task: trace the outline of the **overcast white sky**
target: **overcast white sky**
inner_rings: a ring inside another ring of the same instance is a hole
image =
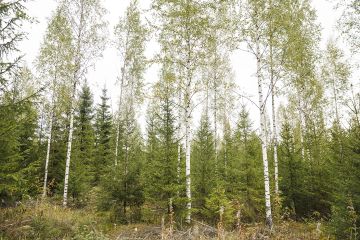
[[[87,79],[94,93],[94,98],[95,102],[99,102],[99,95],[105,83],[111,95],[112,107],[114,111],[116,110],[118,91],[119,87],[114,84],[120,71],[120,60],[115,49],[109,45],[104,52],[103,56],[88,73]],[[30,16],[35,17],[38,22],[27,27],[28,39],[21,44],[21,50],[26,54],[25,59],[29,67],[33,69],[33,63],[39,52],[39,48],[43,38],[49,19],[56,7],[56,0],[34,0],[27,3]],[[234,70],[236,83],[240,86],[242,92],[246,92],[248,95],[253,96],[255,102],[257,102],[257,83],[254,74],[256,67],[254,59],[248,53],[237,51],[231,56],[231,63]],[[318,20],[322,27],[322,38],[321,47],[324,48],[326,41],[332,36],[336,36],[336,32],[334,26],[339,15],[338,13],[334,11],[331,2],[327,0],[312,0],[313,5],[317,11]],[[129,0],[102,0],[104,6],[108,11],[106,18],[109,23],[109,28],[110,38],[113,38],[113,30],[119,19],[124,13],[126,8],[129,4]],[[156,67],[152,67],[146,72],[145,78],[148,83],[156,80],[158,75]],[[251,117],[255,122],[255,126],[257,126],[258,112],[256,108],[252,108]],[[147,9],[152,0],[139,0],[142,9]],[[156,45],[153,43],[148,46],[147,54],[151,56]],[[144,123],[143,110],[139,113],[140,123]],[[150,87],[146,87],[145,91],[150,91]]]

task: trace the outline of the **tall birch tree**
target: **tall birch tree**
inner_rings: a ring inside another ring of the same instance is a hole
[[[234,22],[231,16],[231,12],[233,5],[233,1],[220,1],[214,0],[209,2],[209,9],[207,14],[209,15],[209,30],[207,34],[206,44],[207,52],[205,71],[206,71],[205,77],[206,91],[206,105],[212,110],[213,118],[214,136],[215,158],[216,165],[218,165],[219,135],[219,124],[221,117],[221,102],[224,102],[224,88],[231,72],[228,56],[228,52],[230,51],[232,41],[231,36],[234,32]]]
[[[67,144],[67,148],[65,174],[64,185],[63,206],[67,206],[69,176],[70,172],[70,165],[74,125],[74,105],[77,87],[80,82],[84,77],[90,66],[94,65],[94,60],[100,57],[105,46],[105,31],[106,24],[103,18],[105,10],[101,5],[99,0],[63,0],[61,3],[64,8],[64,10],[66,17],[70,23],[73,37],[74,51],[74,57],[73,61],[74,65],[72,72],[73,77],[72,82],[72,87],[70,100],[71,104],[70,111],[70,122],[68,139]]]
[[[49,163],[52,138],[53,122],[56,107],[60,93],[61,85],[63,86],[68,84],[71,77],[69,73],[72,66],[72,60],[73,56],[72,47],[72,36],[70,26],[63,13],[62,9],[58,8],[49,23],[48,28],[41,47],[39,56],[37,60],[37,68],[41,76],[45,79],[46,83],[50,86],[49,93],[50,100],[49,101],[48,134],[46,155],[45,162],[44,182],[43,187],[43,197],[45,197],[47,192],[48,169]]]
[[[308,0],[304,0],[300,1],[291,1],[288,8],[290,21],[289,19],[287,26],[284,40],[286,45],[285,59],[283,65],[288,74],[287,80],[291,90],[290,93],[294,94],[288,98],[297,106],[299,123],[300,129],[301,153],[303,160],[309,158],[308,149],[306,149],[305,134],[306,130],[306,115],[311,111],[310,102],[315,98],[316,92],[310,89],[316,85],[316,62],[318,58],[317,50],[320,37],[320,28],[316,22],[316,13]]]
[[[349,87],[349,83],[350,71],[349,65],[344,58],[344,54],[341,49],[338,48],[334,40],[330,40],[327,44],[325,54],[325,58],[323,59],[322,72],[322,77],[326,87],[330,90],[330,94],[334,111],[333,115],[335,115],[335,121],[340,124],[341,113],[341,109],[339,109],[344,101],[344,96]]]
[[[342,1],[335,1],[337,2],[337,6],[336,7],[341,9],[342,13],[338,22],[338,28],[347,41],[350,45],[352,49],[355,53],[359,53],[360,43],[360,2],[356,0],[344,0]]]
[[[183,114],[185,134],[185,165],[186,185],[187,211],[186,222],[191,223],[191,177],[190,173],[191,133],[191,124],[192,112],[194,108],[193,101],[193,97],[199,90],[199,79],[196,74],[198,71],[203,59],[204,53],[203,42],[204,44],[204,35],[207,29],[208,21],[205,13],[206,7],[203,1],[183,0],[169,2],[161,0],[153,0],[152,7],[155,16],[159,21],[159,40],[163,52],[174,52],[169,60],[180,73],[177,78],[182,97],[181,107],[183,110]]]
[[[272,219],[270,193],[270,184],[268,164],[266,130],[266,97],[263,90],[264,86],[264,78],[262,70],[264,66],[264,53],[266,46],[266,16],[268,6],[266,0],[250,0],[244,2],[242,6],[243,22],[241,28],[242,34],[250,52],[253,54],[256,60],[256,76],[258,84],[258,104],[260,112],[260,133],[264,174],[265,201],[266,221],[266,225],[270,228],[272,228]]]
[[[118,116],[119,118],[124,107],[123,102],[125,91],[130,90],[132,94],[130,97],[134,99],[131,101],[135,104],[142,99],[143,75],[146,68],[146,59],[144,54],[145,50],[145,45],[147,34],[147,30],[145,26],[141,21],[138,0],[131,0],[126,12],[126,16],[124,18],[120,18],[119,22],[115,28],[116,46],[120,54],[121,60],[121,74],[119,78],[120,90]],[[116,126],[115,158],[115,165],[118,165],[119,139],[120,135],[119,135],[121,119],[118,119]]]

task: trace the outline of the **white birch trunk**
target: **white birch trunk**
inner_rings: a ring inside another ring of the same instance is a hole
[[[45,170],[44,177],[43,192],[42,197],[45,198],[47,194],[47,186],[48,170],[48,166],[50,154],[51,143],[52,139],[52,134],[53,116],[53,109],[52,107],[51,117],[50,115],[49,129],[49,133],[47,145],[47,149],[45,163]]]
[[[72,144],[73,132],[74,112],[74,106],[76,87],[76,81],[74,84],[73,91],[71,99],[70,119],[70,123],[68,140],[67,147],[66,163],[65,172],[64,187],[63,202],[63,206],[66,207],[67,205],[68,186],[70,169],[71,154]]]
[[[124,86],[125,76],[126,65],[127,61],[126,61],[128,53],[129,34],[129,29],[128,27],[127,31],[125,48],[124,59],[123,65],[121,70],[122,72],[120,86],[119,108],[119,118],[117,126],[116,134],[115,153],[115,166],[117,166],[118,162],[118,149],[119,145],[120,127],[121,108],[122,106],[123,90]]]
[[[120,122],[121,114],[122,100],[123,84],[123,78],[122,76],[121,83],[120,93],[119,106],[119,114],[118,112],[119,117],[118,121],[119,121],[117,125],[116,136],[115,153],[115,161],[114,163],[116,167],[118,164],[118,150],[119,144],[120,128]]]
[[[217,129],[217,111],[218,103],[217,105],[218,91],[217,87],[218,75],[218,63],[217,59],[218,55],[217,48],[217,30],[215,27],[214,33],[215,37],[214,50],[214,80],[213,78],[214,84],[214,110],[214,138],[215,158],[215,168],[216,174],[219,174],[218,151],[218,141],[217,134],[218,136]]]
[[[304,139],[303,135],[304,127],[303,114],[303,110],[301,104],[300,92],[299,94],[298,92],[298,102],[300,123],[300,135],[301,151],[302,159],[304,162],[305,158],[305,154]]]
[[[265,120],[266,122],[265,113],[265,103],[263,102],[262,79],[261,72],[261,68],[260,49],[258,39],[256,41],[256,50],[257,66],[257,70],[256,74],[258,81],[259,106],[260,108],[260,133],[262,149],[262,153],[264,172],[265,201],[266,221],[266,224],[271,230],[272,226],[272,217],[271,208],[270,191],[269,172],[268,168],[267,149],[266,131],[265,126]]]
[[[332,82],[333,88],[334,100],[335,110],[336,120],[339,125],[340,125],[340,120],[338,110],[337,90],[336,89],[335,79],[331,79],[333,80]]]
[[[179,108],[178,125],[178,132],[177,130],[178,136],[178,148],[177,165],[177,180],[178,184],[180,184],[181,166],[181,125],[182,113],[181,108]],[[181,90],[179,86],[179,97],[178,95],[179,106],[181,103]]]
[[[275,84],[274,80],[273,59],[272,39],[270,36],[270,71],[271,89],[272,109],[272,115],[273,135],[273,139],[274,169],[275,190],[275,193],[277,197],[279,193],[278,172],[278,157],[277,148],[278,144],[277,133],[276,116],[275,105]]]
[[[84,6],[82,1],[80,4],[80,21],[77,29],[78,33],[77,36],[77,42],[75,60],[75,66],[73,87],[70,102],[71,100],[70,113],[70,120],[69,133],[67,145],[66,163],[65,170],[64,186],[63,201],[63,206],[65,207],[67,206],[68,186],[69,182],[70,166],[71,157],[72,143],[73,134],[74,126],[73,128],[74,122],[74,115],[75,111],[74,106],[76,91],[77,84],[80,79],[79,75],[81,70],[81,49],[82,45],[81,43],[81,39],[83,35],[84,13]]]
[[[52,93],[51,108],[50,118],[49,125],[49,132],[47,145],[47,149],[45,163],[44,183],[43,186],[43,193],[42,197],[45,198],[47,194],[47,189],[48,171],[48,167],[50,155],[51,146],[52,136],[53,120],[54,116],[55,100],[55,91],[56,87],[55,87],[57,80],[57,72],[55,72],[55,76],[54,76]]]
[[[274,93],[272,93],[272,111],[273,129],[273,136],[274,160],[274,169],[275,187],[275,194],[278,195],[279,193],[278,172],[278,155],[277,151],[278,143],[277,134],[276,119],[275,104],[274,97],[275,99]],[[273,92],[273,90],[271,91]]]
[[[214,95],[214,139],[215,157],[216,169],[218,172],[218,150],[217,133],[217,89],[216,82],[217,80],[215,75]]]
[[[186,159],[185,165],[186,185],[187,208],[187,211],[186,222],[189,223],[191,222],[191,185],[190,166],[191,162],[190,161],[190,152],[191,154],[190,145],[190,118],[191,120],[190,111],[190,102],[189,95],[188,93],[189,89],[187,89],[187,98],[184,99],[186,100],[185,117],[186,117],[185,124],[186,131],[185,136]]]
[[[181,162],[181,145],[182,144],[178,143],[178,148],[177,163],[177,180],[178,184],[180,184],[180,180],[181,166],[180,168]]]

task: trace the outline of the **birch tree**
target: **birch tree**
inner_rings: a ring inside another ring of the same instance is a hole
[[[74,127],[73,128],[74,120],[74,104],[77,86],[83,78],[96,59],[100,57],[105,45],[105,36],[104,32],[106,24],[103,19],[103,15],[105,14],[105,10],[101,5],[99,0],[63,0],[61,3],[64,8],[65,13],[71,27],[74,47],[74,57],[73,61],[74,65],[72,72],[73,77],[72,82],[72,87],[70,101],[70,122],[68,139],[67,144],[67,148],[65,174],[64,184],[63,205],[67,206],[69,176],[73,133]]]
[[[124,107],[123,102],[125,87],[134,95],[130,95],[134,104],[142,100],[142,96],[143,78],[143,74],[146,68],[146,59],[144,55],[145,49],[145,45],[147,34],[147,30],[144,24],[142,24],[140,17],[140,11],[138,5],[138,0],[131,0],[126,12],[126,16],[120,19],[118,24],[115,28],[116,46],[120,54],[121,60],[121,74],[119,78],[120,89],[118,117],[120,117]],[[120,120],[119,118],[117,125],[116,130],[115,155],[115,165],[119,164],[118,163]]]
[[[290,10],[290,20],[293,19],[287,26],[284,40],[287,46],[285,54],[285,59],[283,65],[289,76],[287,78],[289,87],[294,91],[293,97],[289,97],[297,107],[300,130],[301,152],[302,157],[304,160],[309,157],[308,154],[304,137],[306,128],[306,116],[311,110],[310,103],[315,97],[315,91],[311,90],[312,87],[316,85],[316,62],[318,58],[316,49],[318,48],[318,43],[320,39],[320,27],[315,23],[316,19],[316,15],[315,11],[308,0],[304,0],[297,2],[290,2],[288,9]]]
[[[69,70],[72,66],[72,60],[73,56],[72,47],[72,39],[71,30],[68,22],[63,13],[62,9],[58,8],[54,14],[53,17],[49,23],[48,28],[41,47],[39,56],[37,60],[37,69],[50,87],[49,91],[50,101],[48,123],[48,134],[46,155],[45,162],[44,182],[43,187],[43,197],[45,197],[47,192],[48,168],[49,163],[52,138],[53,119],[55,114],[55,109],[58,101],[61,85],[67,85],[71,77],[69,74]]]
[[[267,38],[269,49],[267,56],[268,60],[267,68],[269,73],[270,83],[271,98],[272,132],[273,153],[274,163],[274,171],[275,193],[278,197],[279,192],[278,173],[278,152],[277,123],[276,119],[275,98],[276,84],[280,78],[282,62],[283,51],[284,47],[278,44],[282,41],[283,26],[282,28],[283,22],[287,20],[284,16],[286,11],[282,11],[285,4],[280,3],[286,1],[274,1],[270,0],[269,2],[268,25]],[[282,19],[278,19],[281,15]]]
[[[334,109],[335,121],[340,124],[341,113],[339,107],[345,101],[344,96],[349,86],[350,69],[348,64],[344,58],[344,54],[335,44],[334,40],[330,40],[327,44],[324,61],[322,67],[322,77],[325,84],[328,89],[332,89],[330,91],[333,108]]]
[[[180,73],[177,77],[178,82],[183,96],[181,106],[183,110],[183,114],[185,134],[185,165],[186,185],[187,211],[186,222],[190,224],[191,218],[191,193],[190,158],[191,148],[190,144],[191,140],[191,122],[192,112],[194,108],[193,103],[193,97],[199,90],[199,79],[196,75],[201,64],[204,53],[203,42],[204,44],[204,35],[206,31],[207,21],[205,12],[206,6],[203,1],[184,0],[169,2],[158,0],[153,0],[152,5],[156,19],[159,19],[159,40],[163,52],[173,52],[170,61]]]
[[[207,104],[206,108],[211,107],[213,115],[214,137],[215,156],[216,164],[218,164],[218,155],[219,145],[218,141],[219,137],[218,124],[220,118],[221,120],[220,106],[224,99],[225,95],[223,91],[226,84],[226,80],[228,79],[231,72],[228,56],[228,52],[230,51],[232,41],[231,36],[234,32],[234,22],[231,16],[232,5],[232,1],[218,1],[209,1],[209,9],[208,13],[209,17],[209,31],[207,34],[206,49],[207,47],[207,55],[206,59],[207,63],[205,71],[205,80],[207,88],[206,93]]]
[[[148,32],[141,20],[140,11],[137,0],[132,0],[126,11],[126,16],[120,19],[119,23],[115,28],[116,46],[120,53],[121,59],[121,75],[119,79],[120,83],[120,94],[118,116],[116,124],[115,161],[115,166],[118,166],[118,162],[121,162],[121,166],[115,168],[115,181],[120,181],[124,192],[122,200],[123,213],[126,214],[129,207],[131,211],[134,206],[139,207],[143,197],[143,191],[139,177],[141,173],[142,158],[138,156],[142,153],[141,148],[142,144],[141,139],[141,133],[136,119],[137,113],[137,108],[143,97],[143,77],[147,64],[145,54],[145,44]],[[136,157],[135,150],[139,154]]]
[[[266,23],[267,1],[263,0],[257,0],[255,1],[245,1],[243,8],[244,19],[243,20],[242,33],[246,43],[250,51],[254,56],[256,60],[256,76],[258,84],[258,104],[260,112],[260,134],[262,153],[264,172],[265,201],[266,219],[266,223],[267,227],[272,228],[272,219],[270,194],[270,185],[268,163],[266,132],[266,118],[265,114],[266,102],[266,97],[263,92],[264,82],[264,77],[262,71],[264,64],[264,55],[266,32]]]
[[[338,22],[338,28],[340,32],[345,38],[352,48],[353,52],[359,53],[360,41],[360,2],[356,0],[345,0],[343,1],[335,1],[337,2],[337,6],[336,7],[341,9],[342,13]]]

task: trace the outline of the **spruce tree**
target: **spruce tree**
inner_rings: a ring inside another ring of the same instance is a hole
[[[2,205],[7,206],[11,205],[16,201],[21,200],[24,195],[34,195],[38,194],[39,174],[39,153],[36,134],[38,119],[34,101],[37,97],[34,93],[34,79],[30,71],[26,67],[22,67],[16,76],[16,80],[12,86],[12,91],[4,94],[2,101],[3,104],[0,108],[0,163],[0,196],[2,200]],[[26,96],[36,96],[25,100]]]
[[[94,180],[94,176],[97,165],[94,164],[95,138],[93,123],[93,119],[94,115],[93,110],[93,103],[92,94],[88,85],[83,84],[79,98],[79,105],[76,112],[74,124],[75,128],[74,135],[74,146],[72,171],[74,174],[70,181],[70,192],[75,201],[76,200],[84,195],[89,189]]]
[[[18,54],[19,50],[17,45],[26,37],[26,33],[22,27],[22,24],[30,19],[28,15],[25,3],[28,1],[26,0],[20,0],[18,1],[2,1],[0,4],[0,20],[1,18],[0,27],[0,97],[3,98],[3,93],[10,90],[8,87],[9,83],[13,81],[17,71],[21,68],[21,61],[23,56]],[[0,102],[0,106],[4,103]],[[1,101],[4,99],[0,99]]]
[[[187,206],[187,212],[186,221],[189,225],[191,221],[191,126],[191,121],[194,108],[194,96],[199,90],[199,79],[196,75],[200,68],[201,63],[204,63],[206,34],[209,29],[208,20],[206,11],[210,8],[206,1],[197,2],[193,0],[183,1],[173,1],[173,2],[158,0],[153,0],[151,6],[153,10],[154,17],[160,21],[155,24],[159,34],[159,42],[161,46],[162,53],[160,55],[161,60],[174,63],[174,68],[179,70],[176,79],[178,88],[181,92],[182,100],[180,105],[183,110],[183,117],[185,134],[184,135],[186,188]]]
[[[146,133],[147,137],[146,139],[145,167],[146,171],[143,172],[143,175],[145,191],[147,201],[152,205],[156,205],[156,207],[160,207],[164,208],[163,202],[158,202],[159,198],[159,193],[161,185],[157,183],[163,176],[160,167],[161,162],[160,159],[160,149],[161,143],[159,137],[158,124],[159,126],[159,119],[157,115],[158,104],[153,101],[149,105],[147,110],[146,129]]]
[[[234,145],[237,150],[236,153],[236,159],[230,164],[228,172],[229,178],[235,179],[236,183],[228,180],[229,188],[233,186],[234,192],[228,192],[233,195],[238,192],[238,200],[242,206],[243,221],[252,222],[259,220],[259,213],[263,212],[263,207],[264,201],[262,197],[263,191],[261,157],[261,144],[257,135],[252,128],[252,124],[250,120],[248,110],[243,106],[240,112],[236,126],[234,136]]]
[[[288,217],[295,218],[298,213],[300,216],[300,210],[304,196],[303,183],[302,178],[304,175],[304,166],[301,160],[299,145],[295,143],[294,131],[287,118],[285,118],[282,126],[280,135],[282,140],[279,149],[279,157],[280,155],[283,162],[280,168],[282,179],[280,186],[281,191],[283,195],[283,206]]]
[[[102,181],[102,187],[100,203],[100,208],[104,210],[111,210],[112,216],[112,221],[116,222],[125,223],[138,222],[141,218],[141,207],[144,201],[144,188],[140,178],[142,174],[144,162],[144,149],[142,136],[139,127],[135,118],[135,113],[133,108],[128,105],[122,113],[119,134],[119,161],[117,166],[109,166],[107,173]]]
[[[155,96],[156,102],[149,106],[148,123],[147,156],[145,178],[145,189],[150,203],[156,208],[161,209],[161,213],[170,212],[170,208],[175,208],[175,212],[180,209],[176,206],[170,206],[170,202],[173,204],[178,205],[179,201],[179,188],[177,174],[178,141],[177,139],[175,123],[176,123],[176,117],[174,113],[174,95],[172,91],[173,87],[173,74],[167,71],[163,71],[162,77],[156,85],[155,90]]]
[[[360,199],[360,193],[357,187],[360,181],[359,175],[360,151],[360,127],[359,120],[357,116],[360,105],[360,94],[353,96],[351,108],[354,112],[351,116],[350,125],[347,130],[341,129],[336,123],[331,130],[332,141],[331,142],[331,153],[333,157],[333,161],[332,168],[338,173],[334,177],[334,201],[332,207],[332,214],[330,222],[330,231],[338,238],[348,239],[354,237],[359,227]],[[342,143],[343,148],[339,149],[339,143]]]
[[[96,136],[95,144],[96,144],[94,164],[95,167],[94,184],[98,184],[101,178],[105,173],[106,168],[111,165],[110,160],[112,156],[111,148],[112,144],[111,145],[112,133],[112,117],[110,111],[110,107],[108,104],[109,99],[107,95],[107,90],[105,87],[102,91],[101,101],[98,105],[96,113],[95,126],[95,138]]]
[[[197,209],[202,217],[206,214],[205,203],[206,205],[206,199],[214,190],[216,186],[215,157],[214,138],[213,131],[211,128],[209,118],[206,114],[203,114],[200,121],[200,125],[198,130],[193,141],[192,152],[193,159],[192,164],[192,173],[194,193],[194,208]]]

